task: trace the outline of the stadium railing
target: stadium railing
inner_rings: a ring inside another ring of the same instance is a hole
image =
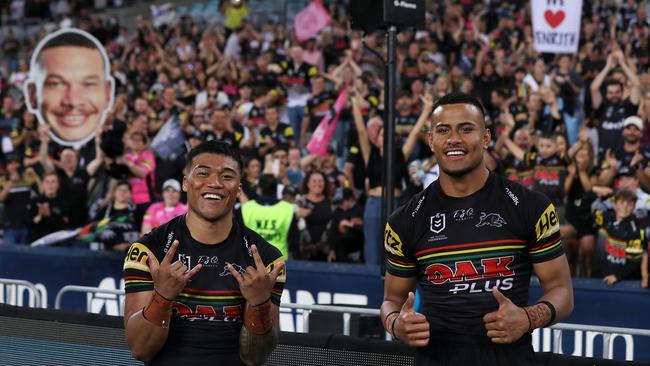
[[[49,364],[142,365],[131,357],[124,339],[123,323],[121,317],[47,309],[26,308],[0,304],[0,341],[3,346],[3,364]],[[282,332],[278,346],[268,359],[265,365],[276,366],[313,366],[348,365],[353,366],[398,365],[414,365],[415,351],[402,343],[379,340],[371,340],[337,335],[313,333],[290,333]],[[622,366],[643,364],[543,353],[538,353],[538,357],[544,365],[552,366],[567,365]]]
[[[643,336],[650,337],[650,330],[642,329],[615,327],[610,327],[564,323],[559,323],[549,327],[552,331],[553,343],[553,353],[559,354],[561,352],[562,336],[562,330],[571,331],[596,332],[603,334],[602,354],[604,359],[612,359],[612,344],[615,335],[620,335]],[[378,309],[354,307],[350,306],[318,305],[283,303],[280,308],[297,310],[301,312],[302,316],[302,328],[304,333],[310,333],[310,326],[311,314],[315,312],[324,313],[334,313],[342,315],[342,332],[344,336],[351,336],[351,323],[352,315],[372,316],[379,317],[380,313]],[[124,295],[124,290],[108,290],[95,287],[69,285],[62,288],[56,296],[55,305],[55,310],[60,310],[61,306],[61,301],[65,293],[72,292],[97,293]],[[383,332],[383,338],[388,341],[392,339],[388,332]],[[541,329],[534,332],[539,332],[544,331]]]

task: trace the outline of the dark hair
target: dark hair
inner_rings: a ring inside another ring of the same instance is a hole
[[[223,155],[231,158],[237,162],[241,174],[243,170],[243,164],[241,156],[237,148],[234,147],[230,144],[225,142],[214,140],[203,142],[191,150],[186,156],[185,173],[188,174],[194,159],[198,155],[207,153],[214,154]]]
[[[263,174],[259,180],[259,189],[262,196],[275,198],[277,194],[277,179],[271,174]]]
[[[483,119],[486,113],[484,108],[482,104],[476,97],[460,92],[453,92],[448,94],[447,94],[437,100],[434,104],[432,109],[432,113],[439,107],[444,105],[455,104],[469,104],[474,106],[481,112]]]
[[[616,79],[608,79],[605,83],[604,88],[605,86],[605,90],[611,85],[616,85],[620,87],[622,91],[624,88],[623,83],[620,81]]]
[[[40,50],[40,53],[48,49],[57,47],[72,46],[87,48],[92,49],[98,49],[96,44],[91,40],[87,37],[81,34],[73,32],[64,32],[50,39],[44,44]]]
[[[637,198],[636,193],[628,189],[619,189],[614,195],[614,202],[624,201],[627,202],[636,202]]]
[[[332,188],[328,178],[326,174],[320,170],[314,169],[309,172],[302,181],[300,189],[302,193],[306,195],[309,191],[308,184],[311,177],[315,174],[319,174],[323,177],[324,181],[324,187],[323,194],[328,200],[331,196],[331,192]]]
[[[129,189],[130,193],[132,191],[132,187],[128,180],[119,180],[116,184],[114,188],[114,190],[118,190],[116,189],[121,186],[125,186]]]

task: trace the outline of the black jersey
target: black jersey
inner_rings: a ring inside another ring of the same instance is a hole
[[[537,152],[527,152],[524,157],[524,165],[534,170],[532,186],[531,189],[544,193],[556,205],[564,205],[564,184],[568,171],[568,166],[571,162],[569,157],[563,153],[553,155],[547,158],[542,158]]]
[[[259,235],[246,227],[238,220],[234,218],[232,230],[224,242],[214,245],[207,245],[199,242],[192,238],[186,224],[184,214],[155,229],[132,244],[125,259],[124,268],[125,289],[127,293],[153,290],[153,281],[147,265],[147,252],[153,253],[160,263],[174,240],[180,240],[173,260],[180,260],[191,269],[199,263],[204,266],[188,283],[173,302],[169,334],[166,342],[153,360],[151,365],[220,364],[237,365],[242,364],[239,357],[239,335],[243,322],[243,307],[245,303],[237,282],[230,274],[226,267],[226,263],[230,263],[241,272],[248,266],[256,266],[249,250],[250,245],[256,245],[267,270],[271,271],[274,265],[282,260],[281,253]],[[285,279],[285,269],[277,280],[271,295],[273,304],[279,305]]]
[[[461,198],[449,197],[442,192],[439,181],[433,183],[392,214],[386,227],[384,244],[387,261],[387,271],[392,275],[403,277],[416,277],[422,297],[422,312],[430,323],[432,332],[446,332],[458,334],[485,336],[484,315],[497,309],[498,305],[491,292],[495,286],[517,306],[527,306],[530,279],[534,264],[551,260],[563,254],[559,231],[559,224],[554,205],[545,196],[490,172],[486,185],[474,194]]]
[[[647,220],[640,220],[633,214],[624,219],[617,221],[614,210],[602,211],[598,209],[595,213],[595,221],[599,228],[598,235],[598,245],[597,250],[601,272],[596,275],[608,276],[606,275],[614,274],[620,280],[640,279],[640,272],[642,257],[647,251],[648,246],[647,239],[648,224]]]

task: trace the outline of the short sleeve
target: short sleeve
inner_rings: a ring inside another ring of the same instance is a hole
[[[147,263],[148,255],[153,252],[149,247],[150,238],[151,234],[147,234],[137,241],[131,244],[124,261],[123,269],[123,273],[126,293],[132,293],[146,291],[152,291],[154,287],[153,280]]]
[[[560,237],[560,225],[555,206],[551,203],[547,197],[541,194],[536,193],[531,195],[530,203],[531,207],[532,222],[534,222],[533,235],[534,240],[530,240],[528,251],[533,263],[539,263],[548,261],[556,258],[564,254],[562,243]]]
[[[410,236],[407,235],[408,223],[404,208],[410,205],[405,205],[396,211],[389,219],[386,225],[384,235],[384,251],[386,258],[386,269],[392,275],[400,277],[417,277],[418,271],[417,266],[417,262],[411,250],[412,244],[408,242]]]
[[[537,154],[534,152],[527,152],[524,154],[523,163],[525,167],[535,167],[536,163]]]

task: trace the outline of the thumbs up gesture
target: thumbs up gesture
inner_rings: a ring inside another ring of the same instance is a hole
[[[429,341],[429,323],[424,315],[414,311],[414,296],[413,292],[409,292],[407,299],[403,305],[399,315],[395,321],[394,328],[394,335],[400,340],[412,347],[422,347],[427,345]]]
[[[530,325],[526,311],[522,308],[514,304],[494,286],[492,290],[493,295],[499,306],[496,311],[488,313],[483,318],[488,337],[495,343],[504,344],[512,343],[517,340],[528,331]]]

